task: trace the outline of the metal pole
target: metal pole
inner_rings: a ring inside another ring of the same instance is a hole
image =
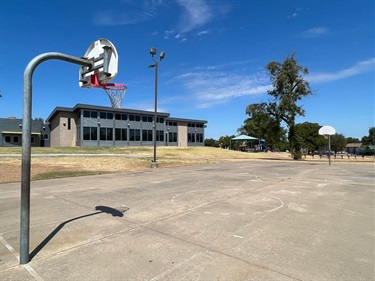
[[[28,263],[30,259],[29,256],[30,220],[30,178],[31,156],[31,129],[32,119],[31,115],[32,111],[32,77],[34,71],[39,64],[47,60],[53,59],[57,59],[85,66],[91,67],[93,66],[91,61],[59,53],[54,53],[45,53],[38,56],[31,60],[27,66],[24,73],[24,85],[23,108],[22,133],[22,156],[21,179],[21,200],[20,223],[20,264],[24,264]]]
[[[331,148],[330,139],[330,135],[328,135],[328,141],[329,155],[329,165],[331,165],[331,152],[330,154]]]
[[[154,161],[153,159],[154,165],[158,166],[156,158],[156,139],[157,115],[157,103],[158,85],[158,62],[156,62],[155,65],[155,102],[154,119]]]

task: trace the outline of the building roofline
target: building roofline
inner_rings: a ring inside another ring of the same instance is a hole
[[[60,112],[75,112],[79,110],[80,109],[95,110],[102,111],[109,111],[122,113],[127,112],[125,113],[142,114],[148,114],[146,115],[154,114],[154,111],[139,110],[124,108],[119,109],[105,106],[101,106],[85,104],[79,104],[81,103],[77,104],[72,108],[64,107],[56,107],[52,112],[47,118],[45,122],[48,122],[53,118]],[[157,115],[165,118],[169,121],[186,122],[188,123],[191,122],[207,124],[209,122],[205,120],[203,120],[180,118],[170,117],[170,114],[165,112],[158,112]]]
[[[190,123],[188,122],[202,123],[206,124],[209,122],[205,120],[190,119],[184,118],[182,118],[168,117],[167,120],[168,121],[186,122]]]
[[[60,112],[72,112],[74,111],[73,108],[63,107],[56,107],[47,118],[45,121],[45,123],[49,122],[50,118],[51,119]]]
[[[121,108],[121,109],[103,106],[90,105],[86,104],[76,104],[76,106],[72,109],[75,111],[78,109],[90,109],[107,111],[120,112],[132,113],[137,114],[154,114],[154,111],[138,110],[125,108]],[[158,115],[164,117],[169,117],[170,115],[169,113],[163,112],[157,112]]]

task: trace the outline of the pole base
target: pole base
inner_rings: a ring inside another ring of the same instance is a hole
[[[151,161],[151,168],[158,168],[158,162]]]

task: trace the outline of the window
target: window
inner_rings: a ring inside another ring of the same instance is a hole
[[[162,117],[157,117],[157,123],[164,123],[164,118]]]
[[[111,128],[100,128],[100,140],[103,141],[109,141],[113,140],[113,129]]]
[[[13,139],[13,140],[14,143],[18,143],[19,141],[19,137],[18,136],[14,136]]]
[[[134,121],[135,120],[135,116],[133,115],[129,115],[129,121]]]
[[[127,120],[127,114],[123,114],[117,113],[115,115],[115,119],[118,120]]]
[[[83,117],[90,118],[97,118],[97,113],[96,111],[92,111],[84,110],[83,113]]]
[[[138,121],[138,123],[141,119],[140,115],[136,115],[135,117],[135,121]]]
[[[142,130],[142,141],[153,141],[153,131],[151,130]]]
[[[130,129],[129,132],[129,140],[132,141],[140,141],[140,130],[138,129]]]
[[[35,137],[33,136],[31,136],[31,143],[35,143]]]
[[[188,142],[195,142],[195,133],[188,133]]]
[[[11,137],[9,136],[5,136],[5,142],[10,143],[11,141]]]
[[[177,122],[173,122],[169,121],[168,124],[168,126],[177,126]]]
[[[49,139],[49,135],[47,134],[43,134],[42,137],[44,140],[48,140]]]
[[[153,117],[151,116],[142,116],[142,122],[151,122],[149,123],[153,122]]]
[[[71,118],[68,118],[68,130],[71,130]]]
[[[157,133],[156,140],[157,141],[164,141],[164,131],[160,130],[157,130],[156,133]]]
[[[95,127],[83,127],[83,140],[97,140],[97,128]]]
[[[100,119],[109,119],[109,120],[113,119],[113,113],[111,112],[100,112]]]
[[[194,123],[188,123],[188,127],[196,127]]]
[[[177,132],[169,132],[169,142],[177,142]]]
[[[198,142],[202,143],[203,141],[203,134],[199,133],[197,133],[196,136],[196,142]]]
[[[115,130],[115,140],[118,141],[126,141],[127,139],[127,129],[123,129],[117,128]]]

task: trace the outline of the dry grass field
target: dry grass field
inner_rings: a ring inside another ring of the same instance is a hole
[[[153,158],[153,147],[96,147],[92,148],[78,147],[76,148],[32,148],[31,175],[32,180],[89,175],[96,174],[113,173],[151,169],[151,161]],[[233,161],[252,160],[257,161],[266,159],[292,161],[289,153],[275,153],[271,152],[265,153],[247,153],[216,148],[208,147],[157,147],[157,160],[159,164],[159,168],[216,163],[223,161]],[[21,148],[0,148],[0,183],[17,182],[21,180]],[[348,161],[353,162],[365,162],[374,163],[374,157],[369,157],[364,159],[360,158],[356,159],[344,159],[331,160],[338,162]],[[309,155],[305,161],[327,161],[327,159],[312,158]]]

